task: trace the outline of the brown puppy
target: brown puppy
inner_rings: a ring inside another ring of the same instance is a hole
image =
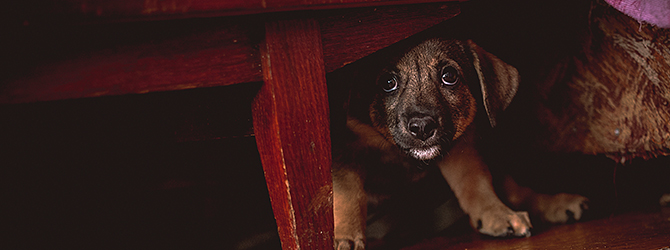
[[[486,125],[495,126],[497,115],[508,106],[516,92],[519,78],[517,70],[469,41],[432,39],[424,42],[408,51],[381,72],[374,90],[370,95],[354,97],[362,100],[368,110],[362,114],[348,114],[347,126],[355,138],[342,149],[334,149],[333,181],[334,189],[335,249],[365,249],[366,210],[368,203],[377,203],[388,197],[375,186],[381,183],[390,186],[416,181],[425,176],[426,172],[418,170],[417,166],[437,166],[452,189],[463,211],[470,216],[471,225],[484,234],[495,236],[529,236],[531,225],[527,212],[515,212],[502,203],[496,195],[492,186],[492,178],[475,145],[478,138],[476,120],[487,120]],[[541,202],[549,207],[536,204],[536,194],[529,190],[519,187],[511,180],[506,183],[511,189],[510,195],[516,204],[530,203],[530,207],[542,212],[557,208],[565,216],[566,207],[577,203],[576,220],[581,213],[579,205],[584,200],[557,201],[549,197]],[[555,215],[553,210],[545,214]],[[400,173],[394,176],[388,173]]]

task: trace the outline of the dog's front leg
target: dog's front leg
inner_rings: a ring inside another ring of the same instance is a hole
[[[365,248],[365,233],[367,206],[367,199],[366,194],[363,188],[363,181],[359,173],[354,170],[343,168],[337,168],[333,173],[334,234],[334,249],[341,250],[361,250]]]
[[[459,138],[456,144],[439,164],[440,170],[457,197],[461,207],[470,217],[471,225],[481,233],[493,236],[530,236],[531,225],[527,212],[514,212],[502,203],[495,193],[492,184],[492,178],[488,168],[474,146],[474,132],[472,128]]]

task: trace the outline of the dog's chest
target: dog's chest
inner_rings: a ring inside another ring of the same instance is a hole
[[[431,165],[412,159],[394,145],[389,141],[376,141],[376,143],[370,143],[370,138],[364,137],[359,137],[358,141],[349,148],[357,165],[361,166],[364,174],[365,184],[365,189],[369,194],[382,197],[392,196],[411,185],[423,179],[426,175],[429,168],[434,168],[435,166]]]

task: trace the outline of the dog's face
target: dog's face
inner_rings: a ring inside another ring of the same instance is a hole
[[[406,53],[394,64],[382,71],[377,80],[378,93],[370,108],[370,117],[377,130],[391,138],[396,145],[410,156],[420,160],[429,160],[441,155],[474,121],[478,106],[478,100],[482,100],[492,125],[495,125],[495,114],[497,110],[505,108],[516,90],[518,79],[515,69],[482,50],[471,42],[463,42],[456,40],[449,41],[434,39],[422,43]],[[499,83],[500,78],[494,74],[514,74],[512,78],[505,76],[501,78],[513,80],[504,83],[505,87],[496,86],[490,87],[487,81]],[[502,97],[493,93],[500,90],[504,92]],[[500,72],[494,72],[497,67]]]

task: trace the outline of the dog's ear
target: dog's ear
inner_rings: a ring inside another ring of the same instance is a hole
[[[518,88],[519,80],[518,71],[513,66],[507,64],[492,54],[487,52],[470,40],[467,43],[473,58],[473,64],[478,76],[483,97],[483,103],[487,113],[491,126],[495,128],[496,122],[496,116],[508,106],[512,100]]]

